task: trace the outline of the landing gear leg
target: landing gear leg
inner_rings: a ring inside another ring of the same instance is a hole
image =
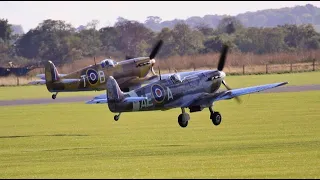
[[[214,112],[212,108],[213,107],[209,107],[210,113],[210,119],[211,119],[213,124],[217,126],[221,123],[222,119],[221,114],[218,112]]]
[[[180,126],[184,128],[185,127],[187,127],[188,123],[188,122],[190,119],[190,117],[188,113],[185,113],[185,109],[183,108],[181,108],[182,112],[183,113],[179,115],[178,118],[178,122]]]
[[[56,97],[58,93],[57,91],[55,94],[52,94],[52,99],[56,99]]]
[[[119,120],[121,113],[119,113],[119,114],[114,116],[114,120],[117,121]]]

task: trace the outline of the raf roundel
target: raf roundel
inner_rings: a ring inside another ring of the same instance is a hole
[[[163,87],[157,84],[156,84],[152,86],[151,89],[152,94],[154,98],[157,103],[162,103],[165,97],[164,95],[164,91]]]
[[[98,81],[98,75],[96,71],[92,69],[88,69],[90,70],[87,70],[86,74],[88,78],[89,83],[92,85],[96,84]]]

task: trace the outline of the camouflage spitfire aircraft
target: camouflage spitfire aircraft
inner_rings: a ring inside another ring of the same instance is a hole
[[[147,85],[126,93],[122,92],[116,80],[112,76],[108,77],[106,85],[106,94],[102,94],[87,102],[87,104],[107,103],[110,111],[119,114],[114,116],[114,121],[118,120],[122,112],[150,111],[159,110],[168,110],[174,108],[181,108],[182,112],[178,117],[178,122],[181,127],[186,127],[190,118],[189,114],[185,113],[185,108],[189,108],[190,113],[201,111],[205,108],[210,109],[210,118],[215,126],[221,123],[222,118],[220,113],[213,111],[212,107],[214,102],[221,100],[225,100],[234,98],[239,102],[241,102],[238,96],[258,92],[277,87],[287,84],[289,82],[285,82],[242,88],[233,90],[226,84],[225,79],[226,74],[222,71],[224,66],[228,46],[224,46],[222,51],[217,70],[198,71],[181,79],[180,74],[182,73],[177,73],[170,76],[171,78],[161,79]],[[222,83],[228,90],[218,91]]]
[[[151,80],[158,77],[155,73],[153,69],[155,62],[154,58],[163,44],[161,39],[156,45],[152,51],[149,57],[139,57],[130,59],[123,61],[117,62],[111,59],[106,59],[102,61],[99,64],[91,65],[80,70],[73,72],[69,74],[59,74],[54,64],[49,60],[45,65],[45,74],[36,75],[43,80],[34,81],[29,84],[45,84],[49,92],[56,92],[52,95],[52,99],[55,99],[59,91],[60,92],[73,92],[82,91],[105,90],[106,77],[111,76],[117,79],[121,88],[124,92],[128,92],[130,90],[141,86],[141,83],[147,80]],[[151,70],[154,76],[148,77],[147,76],[150,70]]]

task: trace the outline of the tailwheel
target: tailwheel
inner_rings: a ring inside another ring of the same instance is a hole
[[[188,122],[190,118],[189,114],[188,114],[184,112],[178,116],[178,122],[180,126],[184,128],[185,127],[187,127],[188,123]]]
[[[119,113],[119,114],[114,116],[114,120],[117,121],[119,120],[121,113]]]
[[[56,96],[56,94],[52,94],[52,99],[56,99],[57,94]]]
[[[210,118],[211,119],[213,124],[217,126],[221,123],[222,119],[221,114],[218,112],[213,112],[215,113],[211,113]]]

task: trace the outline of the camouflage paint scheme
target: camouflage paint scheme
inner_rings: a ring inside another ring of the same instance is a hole
[[[210,114],[210,118],[215,126],[219,125],[221,122],[221,113],[213,111],[212,106],[215,101],[231,99],[234,98],[240,103],[241,101],[238,96],[257,92],[281,86],[287,84],[287,82],[276,83],[237,89],[232,89],[226,84],[225,80],[226,74],[222,71],[224,67],[229,46],[223,45],[220,58],[218,65],[217,70],[206,70],[190,72],[185,72],[168,75],[163,80],[161,75],[159,80],[154,80],[145,86],[138,88],[127,93],[122,92],[115,78],[111,76],[108,77],[106,84],[106,93],[95,97],[86,103],[88,104],[107,103],[110,111],[115,113],[118,112],[119,114],[114,116],[114,120],[118,121],[122,112],[152,111],[157,110],[166,110],[174,108],[181,108],[182,112],[178,117],[178,122],[181,127],[186,127],[190,118],[189,114],[185,112],[185,108],[189,108],[190,113],[201,111],[205,108],[209,108]],[[218,91],[222,83],[228,90]]]
[[[170,79],[163,79],[153,83],[151,83],[143,87],[122,95],[120,95],[120,99],[115,100],[108,96],[108,104],[110,111],[115,112],[147,111],[154,110],[163,110],[180,107],[187,107],[188,102],[203,92],[212,93],[219,89],[221,83],[220,79],[217,79],[208,83],[207,79],[213,76],[219,76],[219,71],[208,71],[206,72],[202,72],[196,73],[192,76],[188,76],[184,78],[181,82]],[[121,103],[122,98],[129,97],[138,97],[147,97],[147,99],[139,102],[131,103]],[[107,83],[108,89],[111,89],[111,85],[115,86],[115,79],[111,80]]]
[[[221,121],[221,116],[219,113],[212,110],[213,103],[216,101],[230,99],[242,95],[253,93],[277,87],[287,84],[287,82],[284,82],[244,88],[230,90],[218,91],[226,75],[224,72],[216,70],[209,70],[205,71],[199,71],[191,73],[183,78],[181,78],[180,73],[173,74],[168,78],[156,81],[145,86],[126,93],[122,92],[116,81],[112,76],[108,78],[106,86],[106,93],[96,97],[92,100],[87,102],[87,104],[107,103],[110,110],[109,111],[120,114],[115,116],[116,122],[122,112],[152,111],[157,110],[168,110],[174,108],[181,108],[183,113],[178,116],[178,122],[181,127],[186,127],[190,118],[188,114],[185,112],[184,108],[189,108],[190,113],[201,111],[205,108],[209,108],[210,112],[210,117],[215,125],[219,125]]]
[[[45,81],[47,88],[49,92],[67,92],[84,91],[101,90],[105,90],[106,77],[111,76],[115,77],[118,80],[122,90],[127,91],[131,89],[134,85],[138,85],[145,80],[148,73],[149,73],[155,62],[155,59],[150,60],[149,57],[141,57],[123,61],[118,63],[110,59],[106,59],[95,65],[92,65],[66,75],[60,76],[54,64],[49,60],[45,65]]]
[[[101,90],[105,90],[106,77],[112,76],[117,79],[123,91],[127,92],[135,88],[140,87],[143,81],[152,79],[155,77],[157,77],[153,69],[155,63],[154,59],[161,47],[164,41],[159,40],[154,47],[150,53],[149,57],[143,57],[131,58],[123,61],[117,62],[111,59],[106,59],[100,62],[99,64],[91,65],[80,70],[73,72],[69,74],[59,74],[54,64],[49,60],[45,65],[45,75],[36,75],[43,80],[34,81],[28,84],[45,84],[49,92],[53,92],[57,93],[52,95],[52,99],[55,99],[58,92],[68,92]],[[153,77],[146,77],[150,71],[151,70],[154,75]]]

